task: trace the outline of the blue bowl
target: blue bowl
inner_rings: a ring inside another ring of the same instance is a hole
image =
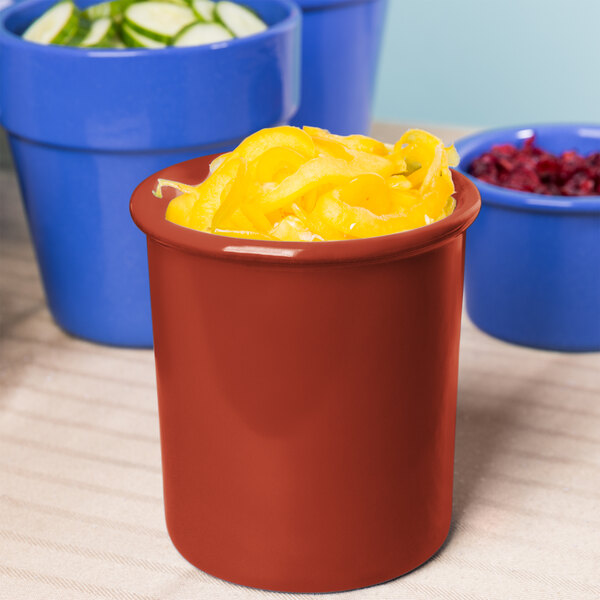
[[[300,12],[292,0],[244,0],[270,24],[269,30],[255,36],[209,46],[186,48],[112,50],[36,45],[18,37],[30,23],[52,4],[55,0],[32,0],[7,8],[0,16],[0,123],[6,127],[49,306],[56,321],[68,333],[101,343],[135,347],[151,347],[152,334],[145,236],[131,222],[128,208],[130,195],[139,182],[162,168],[194,157],[229,150],[255,130],[284,123],[294,115],[299,101]]]
[[[469,317],[481,330],[506,341],[538,348],[562,351],[600,351],[600,196],[573,197],[549,196],[512,190],[488,184],[472,177],[481,194],[482,204],[480,215],[468,233],[465,272],[466,307]],[[505,143],[518,144],[535,134],[536,145],[555,154],[574,149],[584,155],[600,150],[600,125],[572,125],[518,127],[483,132],[458,141],[456,147],[461,157],[460,171],[466,173],[471,162],[494,145]]]
[[[291,123],[298,126],[309,125],[321,127],[341,135],[361,133],[367,134],[369,130],[374,85],[387,0],[296,0],[303,10],[302,59],[302,92],[300,109]]]

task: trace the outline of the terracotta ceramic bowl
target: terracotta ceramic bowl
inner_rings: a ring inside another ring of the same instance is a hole
[[[465,243],[465,231],[477,215],[480,200],[474,185],[455,172],[457,206],[452,216],[417,230],[371,239],[329,242],[267,242],[223,237],[184,228],[163,219],[170,196],[160,200],[151,195],[158,176],[194,184],[206,177],[211,156],[175,165],[145,180],[132,195],[131,209],[134,221],[147,234],[167,524],[171,539],[181,554],[200,569],[230,581],[259,588],[295,592],[328,592],[362,587],[392,579],[419,566],[437,551],[447,535],[451,517],[456,397]]]

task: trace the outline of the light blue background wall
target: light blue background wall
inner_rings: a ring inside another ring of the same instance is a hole
[[[417,122],[436,124],[485,126],[564,120],[600,122],[600,0],[389,0],[389,9],[384,36],[373,115],[376,120]]]

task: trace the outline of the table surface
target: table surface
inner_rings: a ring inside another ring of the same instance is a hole
[[[312,597],[263,592],[225,583],[194,568],[178,555],[166,533],[163,514],[159,439],[152,351],[107,348],[69,337],[56,327],[48,313],[21,205],[14,171],[0,170],[0,594],[1,600],[70,599],[148,600]],[[352,598],[408,600],[600,599],[600,355],[536,351],[502,343],[476,330],[465,315],[463,319],[458,407],[453,522],[447,542],[434,558],[412,573],[385,584],[336,596]],[[401,127],[377,126],[374,131],[383,139],[393,139]],[[448,141],[465,130],[437,129]]]

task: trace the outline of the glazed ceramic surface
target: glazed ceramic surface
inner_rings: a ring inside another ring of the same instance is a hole
[[[158,201],[151,193],[159,176],[196,184],[207,174],[209,157],[176,165],[149,178],[136,189],[131,204],[133,219],[147,235],[159,405],[166,517],[171,540],[184,557],[202,570],[237,583],[272,590],[300,592],[325,592],[363,587],[394,578],[420,565],[439,549],[447,535],[451,518],[455,420],[465,231],[479,211],[478,191],[466,178],[456,173],[457,207],[452,215],[428,227],[389,236],[342,242],[267,242],[223,237],[191,230],[166,221],[164,215],[170,196]]]
[[[600,196],[568,197],[549,196],[511,190],[488,184],[473,178],[481,193],[482,205],[480,216],[468,234],[465,282],[466,305],[469,316],[478,327],[490,334],[510,342],[546,349],[564,351],[583,351],[600,350]],[[455,144],[461,157],[461,170],[466,172],[472,160],[489,150],[494,144],[507,143],[517,144],[534,134],[537,145],[548,151],[559,154],[566,150],[575,150],[584,155],[600,150],[600,125],[544,125],[487,131],[461,140]]]
[[[7,130],[50,309],[57,323],[70,333],[98,342],[129,346],[152,346],[152,337],[145,238],[131,222],[127,205],[132,191],[139,181],[162,167],[201,155],[229,149],[255,130],[287,122],[297,109],[299,91],[300,13],[291,0],[248,0],[247,4],[258,11],[271,27],[257,36],[209,46],[186,48],[109,50],[37,45],[19,38],[26,26],[52,4],[53,0],[33,0],[10,7],[0,15],[0,121]]]
[[[299,126],[308,125],[321,127],[341,135],[369,133],[373,93],[387,3],[387,0],[297,0],[303,10],[302,81],[302,91],[300,108],[292,123]]]

